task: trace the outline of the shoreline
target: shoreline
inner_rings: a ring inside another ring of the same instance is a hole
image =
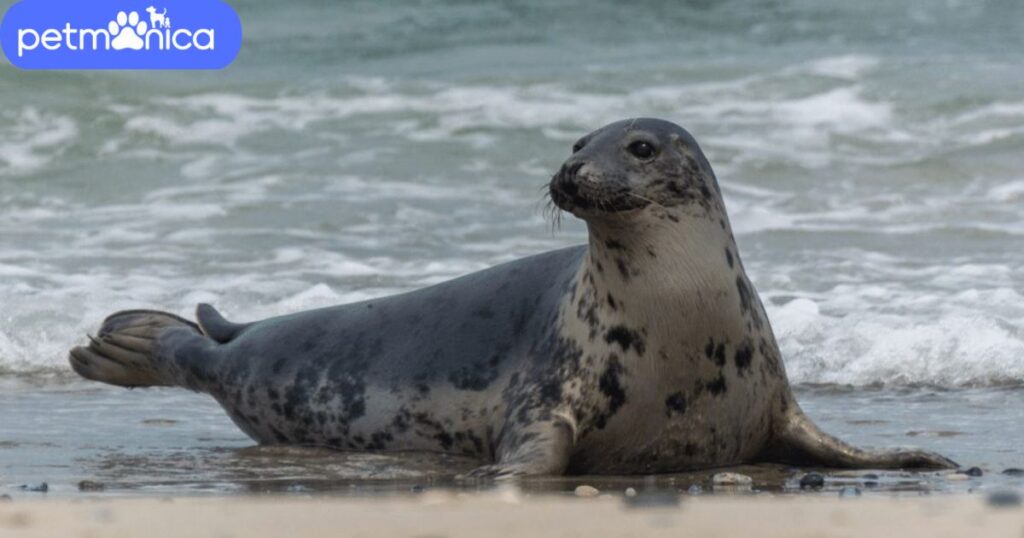
[[[754,533],[760,538],[807,536],[823,537],[858,536],[1019,536],[1024,528],[1024,509],[1020,506],[994,507],[990,498],[966,495],[911,498],[876,496],[868,498],[828,498],[797,496],[754,495],[686,498],[677,503],[645,499],[642,494],[631,503],[618,496],[604,494],[591,498],[544,495],[524,495],[512,486],[490,492],[471,494],[428,492],[415,496],[373,498],[295,497],[174,498],[58,500],[37,500],[0,503],[0,535],[13,538],[68,536],[226,537],[320,536],[324,535],[410,537],[441,536],[680,536],[739,536]]]

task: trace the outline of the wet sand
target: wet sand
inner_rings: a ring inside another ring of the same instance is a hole
[[[609,536],[746,536],[770,537],[928,536],[1020,536],[1024,530],[1024,507],[994,507],[983,495],[910,498],[832,498],[760,495],[688,498],[677,502],[645,501],[643,494],[631,501],[621,496],[602,495],[591,498],[524,494],[513,488],[502,488],[488,493],[466,494],[435,492],[388,498],[291,498],[269,497],[59,500],[0,502],[0,536],[13,538],[90,536],[115,538],[128,536],[181,537],[364,536],[368,537]]]

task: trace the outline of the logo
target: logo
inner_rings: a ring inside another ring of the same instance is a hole
[[[8,60],[21,69],[217,69],[225,67],[233,61],[241,46],[242,32],[240,20],[232,8],[221,0],[169,0],[155,5],[144,0],[21,0],[9,9],[0,24],[0,44]]]

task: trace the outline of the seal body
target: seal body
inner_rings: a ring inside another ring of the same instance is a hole
[[[550,184],[553,203],[588,222],[588,244],[529,257],[406,294],[242,324],[229,323],[207,304],[198,307],[196,323],[155,311],[127,311],[110,316],[89,346],[72,349],[71,366],[84,377],[125,386],[174,385],[212,394],[246,433],[259,442],[319,445],[348,450],[427,450],[471,455],[489,462],[472,475],[501,477],[534,474],[667,472],[759,461],[850,467],[941,467],[953,464],[942,456],[914,450],[868,451],[851,447],[821,432],[805,417],[794,400],[767,316],[743,268],[714,173],[693,138],[683,129],[663,120],[641,119],[614,123],[583,137]]]

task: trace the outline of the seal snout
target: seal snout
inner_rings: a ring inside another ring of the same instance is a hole
[[[573,156],[563,164],[557,173],[553,176],[549,186],[552,200],[560,208],[580,216],[604,213],[611,213],[641,208],[646,204],[642,199],[632,196],[629,186],[620,175],[604,173],[592,162],[584,158]]]

